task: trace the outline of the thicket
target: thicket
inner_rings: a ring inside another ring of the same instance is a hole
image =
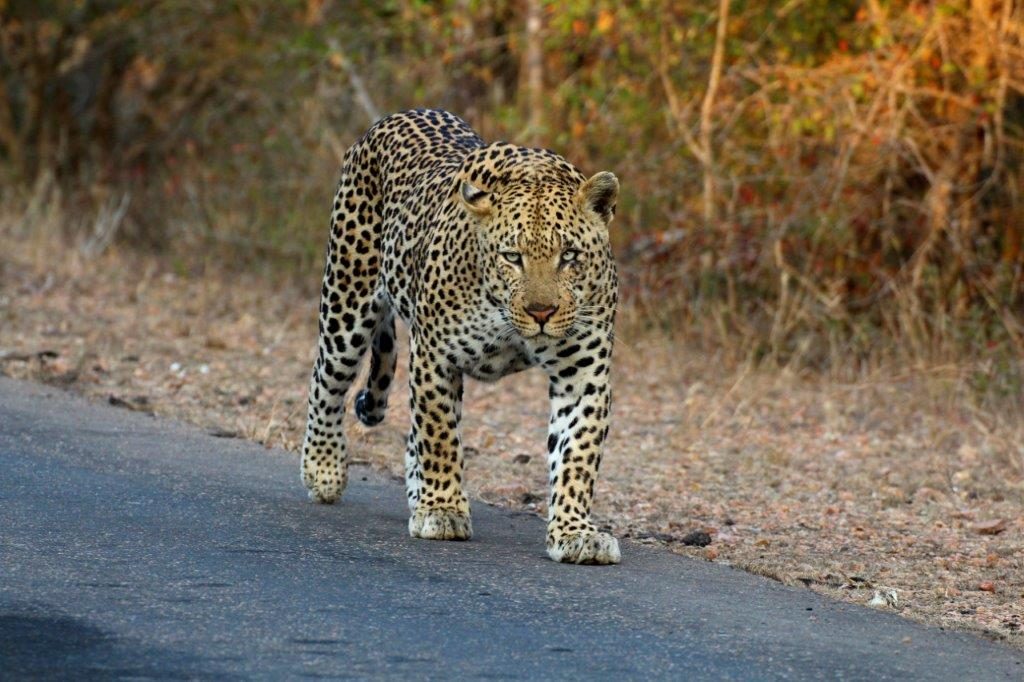
[[[116,237],[184,257],[196,252],[217,263],[274,262],[313,278],[325,234],[327,209],[340,155],[377,114],[419,106],[447,107],[463,116],[486,137],[553,147],[587,171],[614,170],[624,186],[613,238],[625,272],[623,293],[642,319],[745,358],[849,367],[883,356],[906,362],[971,357],[993,363],[985,377],[1018,394],[1024,335],[1024,9],[1012,0],[862,0],[559,2],[536,0],[350,1],[210,0],[0,0],[0,169],[7,205],[24,207],[23,229],[54,224],[95,251]]]

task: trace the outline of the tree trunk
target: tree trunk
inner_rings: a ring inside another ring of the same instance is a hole
[[[715,159],[713,143],[713,124],[712,117],[715,100],[720,81],[723,64],[730,6],[730,0],[720,0],[719,4],[716,37],[707,89],[701,107],[700,130],[700,144],[704,153],[704,172],[703,193],[704,215],[705,224],[709,226],[716,222],[715,189]]]
[[[526,0],[526,41],[524,59],[524,68],[526,99],[528,109],[526,137],[530,144],[537,146],[542,144],[544,124],[543,60],[542,29],[542,0]]]

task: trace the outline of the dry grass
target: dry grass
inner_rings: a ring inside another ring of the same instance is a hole
[[[860,604],[894,589],[898,613],[927,623],[979,631],[1024,647],[1024,433],[1018,412],[974,408],[966,392],[972,370],[954,365],[873,371],[851,383],[741,366],[735,369],[656,336],[632,333],[626,323],[617,352],[613,429],[598,490],[597,513],[617,533],[744,569]],[[250,275],[225,277],[209,273],[180,273],[159,260],[114,253],[87,260],[67,247],[5,235],[0,262],[0,370],[6,375],[57,384],[105,401],[188,421],[215,432],[296,450],[303,429],[305,389],[315,337],[316,272],[302,288]],[[468,491],[477,499],[544,512],[545,470],[542,462],[546,414],[544,376],[529,372],[492,385],[468,383],[465,434]],[[407,421],[405,365],[401,365],[388,419],[374,430],[348,422],[354,458],[399,475]],[[706,548],[683,547],[681,537],[698,528],[710,533],[714,542]],[[295,497],[302,496],[296,465]]]

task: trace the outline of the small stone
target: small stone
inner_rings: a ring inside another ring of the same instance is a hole
[[[145,412],[149,412],[149,399],[145,396],[138,396],[132,399],[120,397],[112,394],[108,396],[108,404],[113,406],[127,409],[135,411]]]
[[[996,591],[995,584],[991,581],[982,581],[978,586],[978,590],[985,592],[993,593]]]
[[[521,495],[520,500],[522,504],[532,504],[540,501],[544,499],[545,496],[531,492],[527,492]]]
[[[896,590],[883,588],[883,589],[874,591],[873,597],[869,600],[867,605],[872,607],[881,608],[889,607],[894,608],[898,608],[899,604],[898,592]]]
[[[711,544],[712,540],[711,536],[707,532],[701,531],[694,531],[684,536],[681,540],[682,544],[688,546],[705,547]]]
[[[531,456],[528,454],[522,453],[517,455],[512,459],[513,463],[518,464],[526,464],[531,460]]]

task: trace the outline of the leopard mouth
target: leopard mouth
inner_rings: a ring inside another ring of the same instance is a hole
[[[520,335],[526,339],[559,339],[565,337],[570,329],[571,325],[560,324],[554,325],[550,323],[546,323],[542,325],[537,325],[535,329],[525,330],[520,329]]]
[[[526,340],[553,339],[565,338],[573,328],[574,321],[563,319],[556,320],[550,319],[541,324],[531,320],[527,321],[513,314],[507,307],[501,310],[502,319],[508,329],[514,329],[519,338]]]

